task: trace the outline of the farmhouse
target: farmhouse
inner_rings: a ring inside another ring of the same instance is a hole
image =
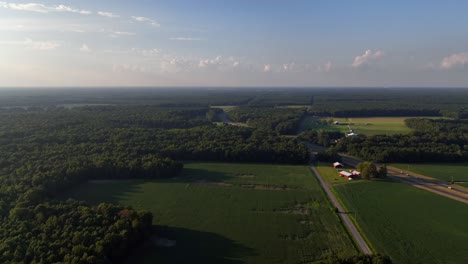
[[[336,163],[333,163],[333,167],[336,168],[343,168],[344,167],[342,163],[338,162],[334,162]]]
[[[340,176],[345,178],[349,180],[352,180],[354,175],[351,173],[346,171],[342,171],[338,174],[340,174]]]
[[[355,170],[352,170],[350,171],[353,176],[360,177],[361,173],[359,171]]]

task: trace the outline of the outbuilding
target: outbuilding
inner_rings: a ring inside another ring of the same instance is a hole
[[[344,167],[342,163],[338,162],[334,162],[336,163],[333,163],[333,167],[336,168],[343,168]]]
[[[352,180],[353,176],[353,174],[349,172],[345,171],[342,171],[338,174],[340,174],[340,176],[345,178],[349,180]]]

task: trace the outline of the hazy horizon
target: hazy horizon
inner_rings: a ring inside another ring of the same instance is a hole
[[[181,1],[89,1],[53,1],[0,1],[0,87],[271,87],[386,87],[405,88],[409,87],[462,88],[468,87],[468,30],[465,26],[468,22],[465,12],[468,8],[467,1],[398,1],[386,2],[296,1],[278,2],[268,1]]]

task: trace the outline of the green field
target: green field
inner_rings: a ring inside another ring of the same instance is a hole
[[[151,248],[141,257],[142,263],[309,263],[335,254],[342,257],[358,254],[356,249],[317,181],[307,166],[212,163],[190,163],[185,165],[183,175],[175,179],[167,180],[148,180],[93,182],[82,185],[71,192],[70,196],[96,204],[103,201],[118,203],[152,211],[154,215],[154,224],[167,227],[163,234],[169,238],[177,241],[176,246],[171,248]]]
[[[406,170],[434,178],[446,181],[451,181],[453,176],[453,180],[457,182],[461,182],[460,185],[468,187],[468,163],[443,163],[421,164],[392,164],[390,165],[401,169]]]
[[[210,106],[210,108],[215,108],[222,109],[225,113],[226,111],[226,113],[231,111],[238,107],[238,106],[231,105],[228,105],[224,106]]]
[[[362,181],[351,184],[333,185],[334,189],[366,235],[378,252],[388,255],[393,259],[394,263],[468,263],[468,252],[467,248],[468,242],[468,206],[464,204],[400,183],[388,181]]]
[[[304,118],[301,130],[316,129],[320,129],[334,131],[340,131],[344,133],[349,131],[348,124],[355,133],[360,134],[369,135],[384,134],[389,135],[401,133],[408,133],[412,130],[405,125],[404,120],[412,117],[380,117],[358,118],[343,118],[321,119],[309,116]],[[331,120],[332,122],[337,121],[341,123],[338,125],[333,124],[327,125],[319,123],[320,120]]]
[[[339,176],[339,170],[334,168],[332,163],[321,162],[317,162],[316,167],[325,182],[332,183],[345,183],[350,181],[345,178]],[[346,167],[342,170],[347,170],[352,168],[346,168]]]

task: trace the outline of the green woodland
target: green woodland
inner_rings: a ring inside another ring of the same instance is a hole
[[[150,244],[162,234],[176,230],[175,222],[183,220],[164,218],[164,201],[159,202],[157,197],[152,200],[154,207],[142,207],[132,198],[117,200],[110,197],[85,202],[77,195],[78,200],[67,199],[69,193],[90,181],[179,181],[189,185],[192,162],[262,163],[266,166],[295,165],[307,164],[311,158],[305,142],[321,145],[329,149],[318,154],[322,160],[335,160],[337,152],[344,152],[370,161],[387,162],[451,162],[468,160],[467,119],[468,91],[461,89],[431,90],[423,95],[419,90],[389,89],[371,93],[366,89],[279,88],[273,89],[258,88],[246,89],[223,88],[217,89],[189,88],[53,89],[21,89],[0,89],[0,263],[118,263],[127,261],[144,245]],[[375,116],[418,116],[406,120],[406,126],[412,131],[402,134],[345,137],[341,132],[318,129],[300,129],[305,119],[312,116],[316,118]],[[300,190],[301,201],[323,198],[323,194],[304,182],[304,186],[290,186],[292,180],[284,174],[279,182],[271,183],[272,179],[256,178],[257,182],[248,183],[249,177],[230,181],[225,184],[253,184],[253,190],[241,190],[247,192],[252,191],[254,197],[268,193],[286,193],[297,187],[313,193],[307,194]],[[308,263],[388,263],[389,259],[381,255],[363,257],[342,248],[333,253],[317,249],[304,253]],[[336,217],[327,206],[325,201],[321,201],[317,217]],[[218,123],[220,114],[224,114],[239,125]],[[256,190],[255,183],[279,190]],[[269,211],[287,204],[264,204]],[[420,116],[438,116],[446,119],[427,119]],[[278,231],[282,227],[279,223],[270,227]],[[229,106],[230,111],[223,113],[222,106]],[[221,185],[215,188],[221,188],[217,195],[224,195]],[[317,228],[326,222],[314,222]],[[309,248],[318,241],[309,241]]]

